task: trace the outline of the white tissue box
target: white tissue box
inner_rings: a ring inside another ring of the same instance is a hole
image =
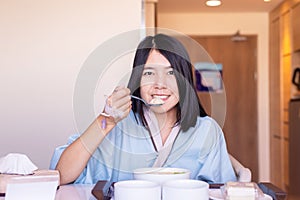
[[[18,182],[22,181],[22,177],[24,177],[24,182],[27,182],[31,180],[29,179],[25,179],[28,177],[35,177],[39,179],[37,180],[42,182],[53,181],[57,181],[59,186],[59,172],[56,170],[35,170],[33,174],[31,175],[18,175],[4,174],[0,174],[0,192],[1,194],[5,194],[6,192],[7,184],[14,181],[13,179],[16,178],[18,179]]]

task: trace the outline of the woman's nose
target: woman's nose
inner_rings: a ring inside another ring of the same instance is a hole
[[[159,89],[161,88],[165,88],[166,86],[166,77],[162,75],[158,75],[155,77],[154,86],[154,87]]]

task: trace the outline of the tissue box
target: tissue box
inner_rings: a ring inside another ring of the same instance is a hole
[[[237,199],[254,200],[255,200],[255,191],[254,184],[252,183],[242,183],[234,182],[230,182],[226,184],[227,193],[227,197],[226,199],[232,200]]]
[[[255,200],[259,199],[264,196],[263,192],[260,190],[256,183],[252,182],[227,182],[221,189],[222,193],[226,200]]]
[[[5,194],[6,192],[6,187],[9,182],[13,179],[17,177],[19,178],[31,176],[39,178],[39,181],[50,181],[57,180],[59,185],[59,172],[56,170],[35,170],[33,175],[18,175],[4,174],[0,174],[0,194]]]

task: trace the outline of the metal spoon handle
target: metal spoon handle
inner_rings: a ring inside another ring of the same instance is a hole
[[[141,101],[146,104],[148,103],[143,99],[133,95],[131,95],[131,98],[133,98]]]

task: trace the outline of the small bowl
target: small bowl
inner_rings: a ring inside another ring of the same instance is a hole
[[[124,181],[120,181],[115,183],[114,186],[114,199],[117,200],[129,200],[127,199],[134,200],[161,200],[161,186],[157,183],[152,182],[143,180],[128,180]]]
[[[180,168],[141,168],[134,170],[133,175],[134,175],[134,179],[139,180],[143,180],[152,181],[160,184],[161,186],[165,181],[184,179],[190,179],[190,171],[186,169]]]
[[[180,200],[184,199],[193,200],[208,200],[209,198],[209,184],[203,181],[197,180],[188,179],[184,180],[176,180],[165,182],[162,187],[162,199],[165,200]]]

